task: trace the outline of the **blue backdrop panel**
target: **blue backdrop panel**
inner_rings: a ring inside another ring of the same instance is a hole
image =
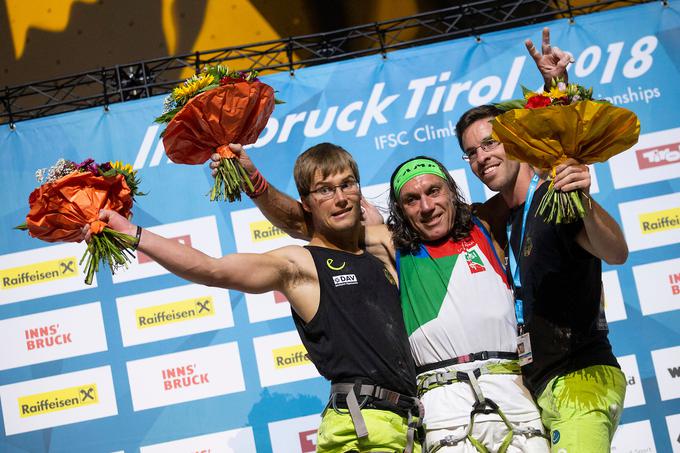
[[[162,111],[163,97],[158,97],[18,123],[15,130],[0,126],[0,170],[3,200],[0,210],[0,327],[0,402],[2,406],[1,451],[137,452],[170,451],[313,451],[317,424],[329,389],[305,358],[281,295],[251,296],[190,285],[139,256],[132,268],[114,277],[102,270],[91,288],[80,284],[83,276],[30,280],[51,266],[64,268],[83,251],[81,246],[47,244],[10,229],[25,219],[28,195],[37,185],[33,172],[63,157],[78,162],[92,156],[96,161],[119,160],[135,164],[147,195],[138,199],[134,222],[216,255],[240,251],[263,251],[292,241],[262,220],[249,199],[233,204],[209,203],[206,194],[212,182],[207,167],[169,164],[153,120]],[[595,165],[596,198],[623,226],[632,253],[624,266],[604,266],[604,281],[611,340],[629,381],[628,396],[615,451],[680,451],[680,127],[680,1],[636,6],[550,23],[552,42],[572,52],[577,60],[570,68],[570,78],[594,89],[594,95],[635,111],[641,122],[641,144],[607,163]],[[385,184],[396,164],[417,154],[433,155],[453,171],[473,201],[484,201],[489,195],[464,162],[452,129],[460,115],[470,107],[521,96],[520,84],[536,89],[542,81],[522,43],[527,37],[540,42],[542,24],[484,35],[479,42],[468,38],[342,62],[264,77],[282,100],[250,156],[273,185],[297,197],[291,173],[296,156],[310,146],[327,140],[349,149],[358,161],[365,190],[378,204],[385,196]],[[187,321],[158,318],[147,329],[130,321],[148,312],[187,313]]]

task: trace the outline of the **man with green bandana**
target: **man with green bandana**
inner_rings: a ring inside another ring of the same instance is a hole
[[[402,311],[412,353],[419,371],[418,384],[424,407],[427,451],[456,452],[477,451],[548,452],[548,443],[543,434],[539,413],[529,393],[522,384],[516,352],[515,322],[512,305],[512,294],[494,244],[484,221],[472,215],[471,207],[464,202],[454,181],[438,161],[420,156],[399,166],[392,177],[389,225],[365,226],[364,239],[366,249],[390,268],[398,267]],[[310,231],[301,205],[271,186],[253,201],[273,223],[295,237],[306,238]],[[231,145],[246,170],[254,178],[262,177],[239,145]],[[488,206],[479,208],[479,213],[485,216],[494,211]]]
[[[364,237],[366,249],[389,266],[398,266],[402,310],[412,352],[419,370],[419,389],[425,409],[426,446],[427,452],[518,452],[547,452],[549,448],[536,406],[522,382],[517,361],[516,323],[513,310],[512,295],[499,255],[502,251],[492,239],[487,226],[492,216],[507,208],[501,198],[495,198],[476,211],[484,220],[472,215],[471,207],[464,202],[456,185],[442,165],[433,159],[422,157],[405,162],[394,173],[391,184],[389,229],[383,225],[366,226]],[[253,201],[272,223],[294,237],[307,238],[313,232],[300,204],[270,186]],[[564,72],[569,56],[554,47],[535,59],[546,81]],[[241,147],[232,148],[251,178],[261,177]],[[549,34],[544,30],[544,46],[549,43]],[[528,42],[527,47],[532,50],[534,45]]]

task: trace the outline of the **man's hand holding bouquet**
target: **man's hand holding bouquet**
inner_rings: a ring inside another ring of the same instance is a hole
[[[556,170],[566,163],[588,164],[605,161],[617,154],[631,148],[637,141],[641,125],[635,114],[629,110],[613,106],[607,101],[592,100],[592,89],[554,79],[548,91],[533,92],[523,87],[524,99],[509,101],[497,105],[504,113],[496,117],[492,122],[493,129],[492,138],[503,143],[507,155],[514,159],[528,163],[540,173],[549,173],[551,177],[549,190],[541,201],[538,213],[545,216],[547,222],[570,223],[582,218],[586,212],[582,205],[580,191],[563,191],[555,187]]]

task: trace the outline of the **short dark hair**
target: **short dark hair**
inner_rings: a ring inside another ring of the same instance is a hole
[[[496,117],[504,112],[494,105],[482,105],[468,110],[461,116],[457,123],[455,128],[457,137],[461,150],[465,152],[462,141],[463,134],[470,125],[478,120],[490,117]]]
[[[452,201],[456,210],[453,225],[448,236],[455,241],[468,237],[472,228],[471,208],[465,201],[459,188],[451,176],[441,162],[427,156],[418,156],[404,162],[397,167],[390,178],[389,214],[387,222],[388,229],[390,230],[395,247],[399,250],[408,253],[417,253],[423,240],[418,232],[414,229],[404,213],[397,195],[392,188],[396,174],[403,165],[415,159],[428,159],[436,163],[446,176],[445,180],[448,188],[452,195]]]
[[[311,188],[312,181],[317,170],[321,172],[322,179],[347,169],[351,170],[357,182],[360,182],[358,167],[351,154],[341,147],[335,144],[324,142],[311,147],[302,153],[297,159],[294,166],[294,178],[299,195],[304,196],[309,195]]]

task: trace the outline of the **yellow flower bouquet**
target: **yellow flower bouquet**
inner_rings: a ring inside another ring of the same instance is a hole
[[[576,84],[569,84],[554,80],[549,92],[535,93],[524,88],[524,99],[505,102],[497,105],[504,112],[492,121],[492,138],[502,143],[509,158],[528,163],[540,171],[550,171],[553,178],[556,167],[571,157],[583,164],[602,162],[630,148],[637,142],[640,130],[639,120],[633,112],[606,102],[592,99],[592,91]],[[582,218],[585,214],[578,190],[567,193],[554,189],[552,178],[550,186],[539,207],[538,213],[542,215],[547,212],[546,221],[557,223],[570,223]]]

